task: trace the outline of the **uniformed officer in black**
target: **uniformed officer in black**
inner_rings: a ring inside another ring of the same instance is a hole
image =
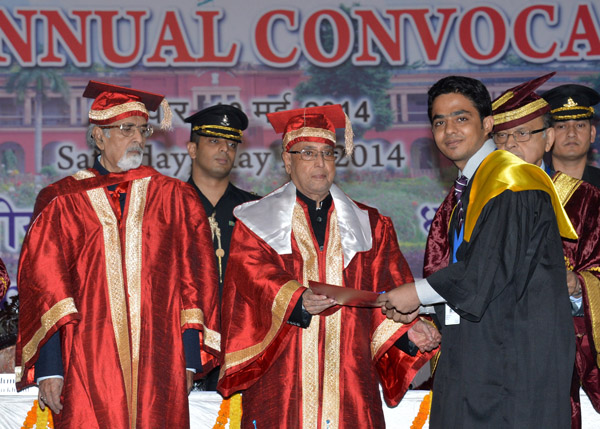
[[[211,227],[219,280],[219,297],[221,297],[231,237],[235,221],[232,210],[239,204],[260,198],[256,195],[237,188],[230,181],[230,174],[234,164],[238,144],[242,143],[243,130],[248,127],[248,117],[239,109],[230,105],[220,104],[202,110],[186,118],[185,122],[191,124],[190,140],[187,144],[187,149],[192,161],[192,172],[188,182],[195,188],[207,214]],[[219,368],[215,368],[206,378],[204,385],[205,390],[216,390]]]
[[[588,164],[588,157],[591,144],[595,141],[597,132],[596,127],[597,119],[594,108],[600,101],[600,94],[595,90],[586,86],[575,84],[566,84],[555,87],[541,95],[551,106],[551,113],[554,124],[555,139],[552,151],[552,164],[553,170],[560,171],[576,179],[580,179],[600,188],[600,169]]]

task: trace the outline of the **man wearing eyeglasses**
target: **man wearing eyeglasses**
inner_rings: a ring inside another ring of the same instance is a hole
[[[88,142],[100,151],[93,168],[80,171],[45,188],[37,198],[30,227],[23,243],[18,275],[18,290],[20,299],[19,328],[16,358],[17,385],[19,390],[37,382],[39,386],[38,400],[43,410],[47,406],[53,411],[56,428],[89,427],[133,428],[138,427],[189,427],[188,394],[196,370],[210,369],[219,354],[220,347],[216,274],[208,224],[201,205],[189,185],[141,165],[144,146],[153,129],[148,123],[148,112],[162,106],[164,114],[163,129],[170,128],[170,111],[163,95],[91,81],[83,96],[94,99],[89,114]],[[201,350],[213,358],[202,361]]]
[[[233,210],[237,205],[261,198],[257,195],[243,190],[233,185],[230,180],[230,174],[233,168],[238,146],[243,140],[243,133],[248,125],[248,118],[244,112],[232,105],[221,104],[206,108],[186,118],[185,122],[191,125],[190,140],[187,144],[188,153],[192,161],[192,169],[188,183],[194,187],[208,217],[213,242],[215,259],[217,266],[219,297],[220,301],[229,253],[230,242],[235,221]],[[201,388],[210,391],[216,391],[219,371],[218,367],[209,372],[201,384]]]
[[[567,275],[566,282],[571,302],[577,350],[571,390],[571,429],[581,428],[580,386],[584,389],[595,409],[600,413],[600,370],[598,366],[598,357],[600,353],[600,339],[594,336],[593,327],[598,326],[600,319],[597,314],[600,301],[600,239],[597,233],[600,229],[600,190],[591,184],[558,171],[554,173],[552,179],[561,199],[562,204],[578,235],[578,240],[562,240]],[[493,137],[497,147],[511,152],[527,162],[545,168],[543,157],[546,152],[550,151],[555,141],[556,127],[552,128],[551,107],[547,101],[534,93],[536,87],[530,86],[531,93],[506,108],[502,103],[497,103],[494,115],[496,126]],[[540,85],[546,80],[540,79],[537,84]],[[526,116],[522,113],[527,111],[531,112]],[[531,109],[537,103],[539,108]]]
[[[309,282],[315,281],[363,291],[382,292],[394,284],[412,279],[408,266],[400,251],[391,220],[372,208],[353,201],[334,183],[337,153],[335,128],[345,128],[346,154],[352,152],[352,131],[349,122],[340,104],[271,113],[267,117],[277,133],[283,133],[283,162],[291,181],[260,200],[243,204],[234,210],[237,221],[233,234],[223,296],[224,357],[218,389],[225,396],[243,390],[242,428],[377,428],[385,426],[378,384],[383,384],[384,396],[390,405],[398,404],[415,373],[428,360],[441,339],[436,329],[421,320],[408,326],[391,323],[376,309],[337,305],[334,299],[312,292]],[[417,347],[411,352],[409,338]]]

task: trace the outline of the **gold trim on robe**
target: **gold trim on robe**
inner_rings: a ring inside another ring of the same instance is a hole
[[[321,428],[334,429],[339,428],[340,396],[341,337],[342,309],[326,317],[325,360],[323,402],[323,409],[321,423]],[[343,285],[343,253],[340,234],[338,226],[337,209],[334,209],[330,217],[329,228],[329,239],[327,244],[326,263],[326,283],[334,285]]]
[[[181,321],[181,325],[182,327],[187,324],[197,324],[204,325],[204,315],[202,309],[193,308],[195,309],[186,309],[182,310],[180,315]]]
[[[131,184],[125,234],[125,256],[126,262],[127,288],[129,300],[129,312],[132,349],[131,362],[132,370],[131,381],[132,401],[131,408],[132,412],[130,416],[131,427],[135,428],[136,424],[138,393],[138,376],[140,345],[141,325],[141,305],[142,283],[141,279],[142,265],[142,226],[148,186],[151,178],[147,177],[142,179],[134,180]]]
[[[250,347],[226,354],[224,362],[222,366],[219,378],[230,368],[245,362],[255,357],[263,352],[275,337],[282,324],[287,309],[294,293],[302,286],[296,281],[292,280],[284,284],[278,292],[273,302],[271,310],[271,316],[272,322],[269,330],[261,342]]]
[[[373,334],[371,341],[371,355],[374,360],[377,354],[382,346],[405,324],[395,322],[391,319],[386,319],[378,325]]]
[[[339,428],[340,394],[340,358],[341,336],[341,320],[343,311],[340,310],[327,317],[320,316],[312,318],[310,326],[302,331],[302,414],[303,427],[318,427],[320,387],[319,328],[323,320],[325,324],[325,331],[323,365],[323,387],[321,421],[320,427],[331,429]],[[303,259],[303,283],[308,287],[308,280],[319,281],[319,275],[318,256],[304,211],[297,201],[293,212],[292,227],[293,233]],[[327,283],[341,286],[343,282],[343,255],[336,210],[333,210],[330,219],[326,258],[327,264],[325,268]]]
[[[103,187],[86,191],[102,227],[105,251],[105,264],[111,315],[119,359],[121,366],[128,405],[129,417],[132,413],[131,405],[132,395],[131,389],[132,383],[131,352],[129,337],[129,330],[127,306],[122,261],[122,254],[118,222]]]
[[[319,343],[320,317],[313,316],[309,326],[301,331],[302,351],[302,428],[318,428],[319,397],[320,390],[319,375]],[[293,208],[292,231],[298,245],[303,261],[303,286],[308,287],[308,280],[319,281],[318,255],[315,250],[312,236],[302,207],[297,201]]]
[[[216,331],[209,329],[204,323],[204,315],[202,309],[186,309],[181,311],[181,325],[182,327],[188,324],[198,324],[202,326],[204,337],[204,343],[208,346],[215,350],[220,351],[221,349],[221,335]]]
[[[587,293],[589,305],[590,319],[592,322],[592,336],[596,351],[596,363],[600,368],[600,280],[594,275],[585,271],[579,273],[583,278]]]
[[[582,181],[567,175],[561,172],[557,172],[552,179],[561,204],[564,207],[579,187]]]
[[[73,298],[69,297],[60,301],[55,304],[40,317],[41,326],[35,333],[27,344],[23,347],[22,356],[22,366],[25,367],[26,363],[32,359],[38,349],[39,344],[49,331],[59,320],[67,315],[78,312]],[[22,375],[21,376],[15,381],[20,382]]]

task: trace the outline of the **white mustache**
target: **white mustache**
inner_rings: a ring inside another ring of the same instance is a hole
[[[136,153],[139,155],[143,155],[143,150],[141,147],[137,146],[127,147],[126,154],[127,154],[135,152]]]

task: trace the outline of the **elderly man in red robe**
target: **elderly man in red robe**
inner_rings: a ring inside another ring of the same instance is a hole
[[[583,387],[596,411],[600,411],[600,372],[599,367],[600,319],[597,313],[600,308],[600,213],[600,190],[590,183],[557,171],[552,178],[562,204],[578,235],[578,240],[562,239],[567,276],[566,282],[571,302],[577,349],[571,392],[571,429],[582,428],[579,388]],[[552,127],[552,116],[559,114],[564,116],[579,114],[589,129],[589,120],[593,115],[593,109],[572,101],[584,99],[588,92],[586,87],[579,86],[567,87],[570,91],[564,91],[562,86],[548,92],[548,99],[562,106],[557,112],[551,112],[551,103],[533,92],[555,73],[551,73],[535,80],[534,86],[528,82],[505,92],[494,102],[494,140],[498,148],[506,150],[526,161],[549,171],[542,157],[551,149],[555,140],[556,127]],[[519,88],[527,84],[530,92],[520,92]],[[509,98],[505,94],[516,94]]]
[[[19,389],[38,382],[40,407],[49,406],[54,413],[55,427],[120,428],[189,427],[188,392],[196,372],[210,369],[213,359],[202,360],[201,356],[218,355],[220,346],[217,282],[209,227],[201,204],[188,184],[162,175],[150,167],[141,166],[144,147],[153,130],[147,114],[162,105],[165,111],[163,127],[171,126],[168,105],[162,95],[91,81],[83,95],[94,100],[89,113],[88,143],[95,145],[100,151],[93,168],[80,171],[47,187],[38,195],[30,227],[23,244],[18,274],[20,314],[16,359],[17,385]]]
[[[335,128],[346,128],[346,153],[351,152],[352,134],[349,122],[340,105],[334,105],[273,113],[267,116],[276,131],[283,133],[283,162],[292,181],[257,202],[244,203],[233,212],[238,219],[233,233],[224,289],[223,316],[224,357],[218,388],[226,396],[243,390],[243,428],[381,428],[385,426],[379,390],[381,383],[386,401],[391,405],[397,404],[407,389],[415,373],[430,357],[430,351],[438,345],[441,338],[435,328],[420,320],[411,325],[393,324],[376,309],[338,305],[333,297],[312,292],[309,281],[314,281],[361,291],[382,292],[413,278],[399,248],[392,222],[375,209],[353,201],[334,184],[336,151]]]

